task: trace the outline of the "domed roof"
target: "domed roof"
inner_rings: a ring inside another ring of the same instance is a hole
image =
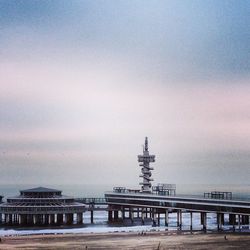
[[[61,192],[60,190],[54,189],[43,187],[35,187],[37,188],[33,188],[24,190],[20,190],[20,192],[25,193],[34,193],[32,192],[37,193],[48,193]]]

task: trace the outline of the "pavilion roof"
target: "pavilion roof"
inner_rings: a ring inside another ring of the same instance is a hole
[[[61,190],[54,189],[43,187],[35,187],[37,188],[33,188],[24,190],[20,190],[20,192],[28,193],[32,192],[37,193],[44,193],[57,192],[61,192]]]

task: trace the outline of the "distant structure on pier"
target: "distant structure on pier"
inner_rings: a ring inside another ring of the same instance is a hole
[[[152,174],[151,171],[154,168],[150,167],[150,165],[151,162],[155,162],[155,155],[150,155],[148,149],[148,139],[146,136],[145,140],[145,144],[143,148],[143,155],[138,155],[138,162],[140,163],[139,166],[143,168],[141,168],[141,173],[143,173],[139,176],[143,178],[143,181],[140,183],[141,187],[141,192],[146,193],[151,193],[151,186],[152,188],[151,181],[153,181],[153,179],[151,177]]]
[[[213,191],[211,192],[205,192],[204,194],[204,198],[219,199],[233,200],[232,199],[232,192]]]
[[[80,203],[76,202],[73,197],[62,195],[62,191],[43,187],[39,187],[37,188],[29,189],[20,191],[20,195],[15,197],[7,198],[7,202],[0,204],[0,223],[7,225],[37,226],[52,225],[73,224],[75,214],[77,218],[77,223],[80,224],[83,222],[83,213],[85,210],[85,205]]]

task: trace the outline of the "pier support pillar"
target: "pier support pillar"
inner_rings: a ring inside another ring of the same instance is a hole
[[[112,222],[113,218],[112,217],[112,210],[109,210],[108,213],[108,221],[111,222]]]
[[[156,226],[156,213],[154,209],[150,210],[153,212],[151,212],[152,216],[153,226]]]
[[[180,210],[179,213],[179,218],[180,216],[179,221],[179,226],[181,230],[182,226],[182,210]]]
[[[146,209],[142,208],[141,213],[141,217],[142,225],[146,224],[145,223],[145,210]]]
[[[225,223],[225,218],[224,214],[225,213],[221,214],[221,222],[223,226]]]
[[[190,229],[192,232],[193,228],[193,212],[190,212]]]
[[[118,212],[120,211],[116,210],[114,212],[114,221],[118,221],[119,215],[118,217]]]
[[[179,210],[177,210],[177,216],[176,214],[177,218],[177,227],[181,226],[180,225],[180,221]]]
[[[247,215],[242,215],[242,225],[249,225],[249,216]]]
[[[217,226],[218,230],[221,230],[222,228],[222,214],[221,213],[217,213]]]
[[[81,213],[77,213],[77,224],[82,224],[83,222],[83,214]]]
[[[168,213],[168,208],[165,212],[165,226],[168,227],[168,222],[169,224],[168,219],[169,214]]]
[[[206,212],[202,212],[201,214],[202,216],[202,220],[203,230],[206,231],[207,227],[207,213]]]
[[[231,225],[235,225],[236,221],[236,217],[235,214],[229,214],[229,224]]]
[[[123,206],[121,209],[121,215],[123,221],[125,218],[125,208]]]
[[[133,208],[130,208],[129,210],[130,216],[129,216],[131,220],[132,225],[134,222],[134,213]]]
[[[94,222],[94,212],[95,211],[91,210],[91,224],[95,223]]]

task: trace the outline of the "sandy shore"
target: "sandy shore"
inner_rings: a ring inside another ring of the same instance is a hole
[[[232,234],[218,233],[196,233],[184,232],[180,233],[176,232],[149,232],[144,235],[140,235],[137,233],[114,233],[92,234],[74,234],[52,235],[15,236],[2,237],[0,245],[0,249],[59,249],[137,249],[141,249],[145,250],[150,249],[215,249],[250,249],[250,234],[236,233]]]

